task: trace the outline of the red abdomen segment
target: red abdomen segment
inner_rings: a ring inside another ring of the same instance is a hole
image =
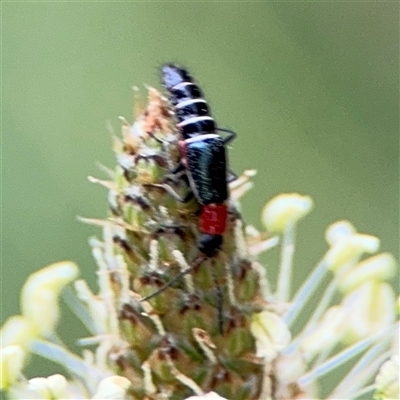
[[[211,204],[203,205],[200,217],[200,231],[205,234],[216,235],[220,235],[224,234],[226,230],[227,212],[227,207],[224,203],[218,204]]]

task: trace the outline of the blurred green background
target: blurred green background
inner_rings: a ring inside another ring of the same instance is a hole
[[[147,2],[34,2],[2,4],[3,108],[3,170],[2,319],[19,311],[19,289],[29,273],[58,260],[75,260],[80,266],[84,277],[94,283],[96,269],[86,239],[99,231],[76,221],[76,216],[104,217],[106,213],[106,191],[87,182],[87,175],[103,176],[94,165],[97,160],[113,167],[114,160],[106,125],[109,120],[119,132],[119,114],[131,119],[132,86],[147,84],[159,87],[157,67],[165,61],[179,62],[189,68],[203,89],[219,124],[237,130],[238,136],[229,153],[233,169],[238,172],[251,168],[257,168],[256,185],[243,202],[245,220],[261,228],[260,212],[264,203],[278,193],[295,191],[313,196],[317,208],[299,227],[295,276],[298,281],[306,275],[327,248],[322,235],[327,225],[339,219],[350,219],[359,231],[380,236],[383,250],[398,255],[399,207],[399,108],[398,100],[399,4],[395,2],[263,2]],[[264,258],[270,275],[274,278],[277,256],[276,252]]]

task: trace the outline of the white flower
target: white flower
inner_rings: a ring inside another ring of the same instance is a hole
[[[288,225],[293,225],[311,211],[313,204],[311,197],[302,195],[295,193],[290,194],[280,194],[268,202],[265,206],[262,213],[262,220],[267,229],[272,232],[283,232]]]

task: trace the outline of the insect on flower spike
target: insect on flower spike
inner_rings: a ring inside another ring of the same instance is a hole
[[[200,258],[205,257],[211,258],[217,255],[221,248],[227,228],[228,206],[229,191],[228,187],[229,175],[228,177],[226,147],[236,136],[235,132],[225,129],[218,128],[203,97],[202,92],[186,69],[173,64],[165,64],[161,69],[163,83],[168,93],[177,121],[176,127],[180,134],[181,139],[178,143],[181,158],[177,167],[169,172],[176,177],[183,171],[187,173],[183,176],[189,184],[190,190],[185,197],[181,197],[172,187],[165,183],[150,183],[145,186],[162,188],[179,202],[186,203],[194,196],[200,205],[199,227],[200,235],[197,242]],[[220,332],[222,324],[222,291],[218,284],[214,270],[212,270],[213,278],[216,287]],[[183,271],[166,286],[167,287],[178,278],[186,274],[189,270]],[[229,133],[224,138],[217,134],[217,130]],[[233,171],[228,171],[232,177],[237,177]],[[164,287],[155,293],[161,293]],[[155,139],[160,143],[164,141]],[[149,107],[151,113],[151,103]]]
[[[219,130],[212,116],[207,103],[202,96],[202,92],[186,69],[173,64],[165,64],[161,69],[163,83],[169,95],[169,99],[173,106],[181,139],[178,143],[181,155],[180,163],[173,173],[177,173],[184,169],[188,177],[190,188],[201,206],[201,211],[199,219],[199,229],[201,233],[198,242],[198,248],[201,253],[209,257],[215,256],[220,249],[226,229],[228,192],[226,158],[226,145],[235,138],[236,134],[230,130],[228,136],[224,138],[215,133]],[[163,185],[168,192],[179,201],[186,202],[188,199],[181,199],[173,193],[173,189],[168,191],[167,185]]]
[[[46,377],[31,382],[38,394],[48,387],[54,398],[101,399],[109,398],[147,400],[185,399],[274,400],[326,399],[326,388],[320,386],[332,378],[330,390],[338,398],[353,399],[356,394],[366,399],[379,364],[392,352],[394,331],[337,354],[342,348],[358,340],[363,340],[392,325],[395,318],[395,293],[386,281],[395,275],[395,266],[390,257],[376,259],[362,265],[360,250],[374,251],[379,243],[376,238],[358,235],[349,223],[337,223],[326,233],[329,247],[346,238],[355,240],[350,251],[342,252],[337,248],[324,258],[322,278],[327,269],[335,280],[330,286],[314,281],[311,298],[293,295],[289,285],[280,285],[279,296],[287,298],[285,302],[275,300],[266,277],[267,269],[252,256],[285,239],[281,234],[310,207],[310,198],[296,195],[283,196],[283,206],[268,214],[268,220],[276,230],[256,231],[241,223],[240,206],[236,200],[252,185],[248,175],[231,182],[233,175],[226,158],[228,151],[227,134],[219,132],[202,92],[186,70],[169,64],[165,77],[181,80],[178,84],[165,85],[169,95],[169,101],[154,89],[149,89],[148,105],[133,123],[123,121],[121,138],[114,137],[115,171],[107,171],[104,179],[89,178],[106,187],[109,220],[85,220],[101,227],[102,238],[89,240],[97,265],[97,289],[92,293],[82,281],[75,282],[76,287],[86,286],[76,295],[95,323],[93,333],[79,341],[82,356],[77,361],[73,353],[61,354],[53,343],[43,345],[41,354],[65,368],[69,376],[52,387]],[[395,392],[398,368],[390,366],[388,374],[385,367],[375,382],[377,400],[400,398]],[[16,316],[6,338],[26,350],[33,339],[30,326],[23,316]],[[294,318],[300,314],[304,323],[296,324],[297,337],[293,339],[281,316],[288,312],[290,305],[294,307]],[[214,202],[206,203],[203,177],[196,172],[206,172],[212,181],[210,187],[221,197]],[[224,177],[221,187],[217,185],[211,166],[220,161],[221,154],[225,155],[223,168],[218,170]],[[282,274],[290,281],[291,253],[283,253]],[[142,299],[163,286],[172,285],[157,298],[148,302]],[[173,189],[183,198],[188,191],[192,193],[192,201],[182,204],[175,202]],[[18,376],[11,377],[12,390],[27,384]],[[221,153],[209,153],[215,143],[222,140]],[[52,391],[54,386],[67,388],[64,396]],[[336,283],[350,259],[351,270]],[[342,381],[335,390],[336,373],[342,374]],[[299,301],[310,300],[306,305],[290,303],[292,297]],[[332,300],[332,292],[344,299],[338,304]],[[151,188],[148,184],[170,185],[171,190],[161,186]],[[345,378],[350,362],[356,365]],[[198,160],[188,153],[199,150]],[[328,288],[320,297],[313,292]],[[315,298],[317,303],[312,311],[309,306]],[[225,331],[220,335],[222,316]],[[207,235],[216,240],[206,244]],[[27,394],[12,398],[29,398]],[[220,196],[226,189],[227,198]],[[60,332],[61,337],[71,332]],[[176,168],[182,172],[173,174]]]

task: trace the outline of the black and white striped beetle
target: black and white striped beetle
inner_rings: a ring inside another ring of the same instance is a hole
[[[177,126],[182,138],[179,142],[181,157],[181,162],[173,172],[177,173],[185,169],[192,193],[182,199],[170,188],[166,188],[174,197],[181,201],[188,201],[193,193],[201,206],[201,211],[199,219],[199,227],[201,235],[198,241],[198,247],[201,253],[208,257],[214,256],[219,250],[222,244],[222,236],[226,229],[227,210],[226,201],[228,197],[228,175],[226,151],[226,145],[236,137],[235,132],[217,127],[202,92],[186,69],[172,64],[167,64],[161,67],[163,83],[169,94],[169,99],[174,108],[177,121]],[[224,139],[215,131],[222,131],[230,133]],[[234,173],[230,172],[231,177],[236,178]]]

